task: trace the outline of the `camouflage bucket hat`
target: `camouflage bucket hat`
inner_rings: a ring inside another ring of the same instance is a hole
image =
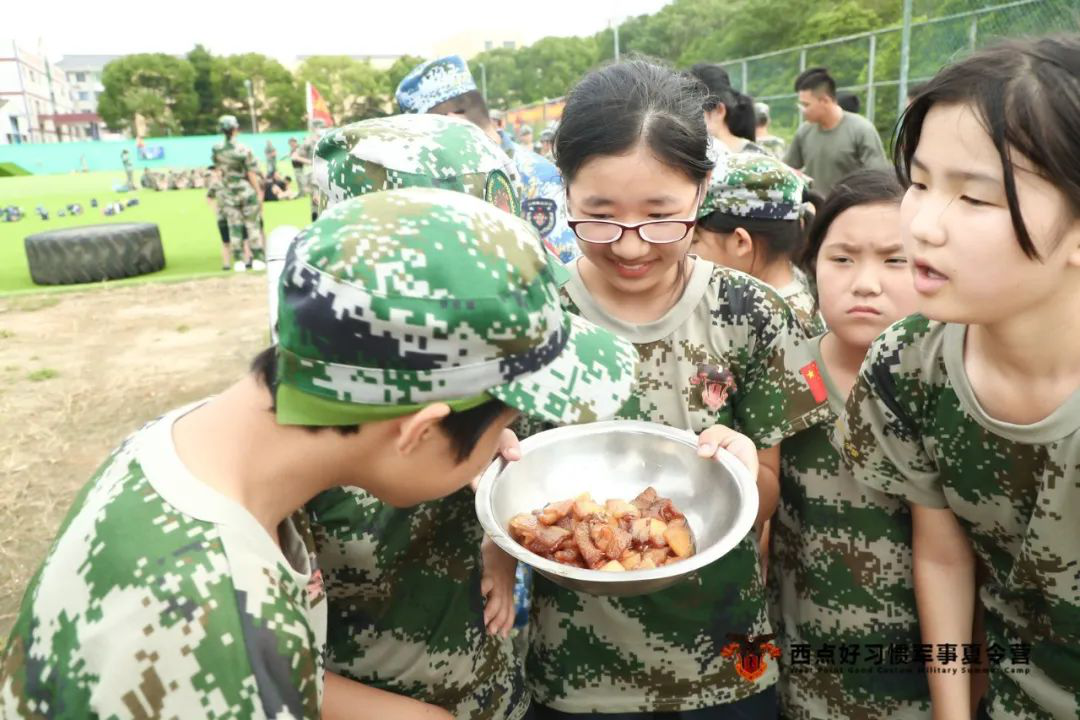
[[[464,59],[459,55],[451,55],[422,63],[411,71],[398,85],[395,96],[402,113],[426,113],[433,107],[448,100],[478,89]]]
[[[222,115],[218,121],[218,128],[223,131],[239,128],[239,124],[237,118],[232,115]]]
[[[439,401],[461,411],[495,398],[529,416],[560,424],[590,421],[614,415],[631,393],[636,355],[632,345],[560,308],[556,279],[540,240],[528,223],[468,194],[430,188],[412,188],[372,193],[333,206],[299,235],[290,248],[279,288],[277,418],[284,425],[342,425],[402,416]]]
[[[797,220],[800,216],[804,195],[805,184],[797,172],[779,160],[759,153],[728,153],[718,157],[705,197],[698,211],[698,217],[702,218],[714,212],[735,217],[760,220]]]
[[[312,168],[313,178],[325,207],[368,193],[410,187],[431,187],[463,192],[488,201],[506,211],[516,215],[520,212],[519,196],[511,179],[515,173],[512,160],[475,125],[457,118],[426,114],[422,115],[400,115],[357,122],[326,133],[315,147]]]

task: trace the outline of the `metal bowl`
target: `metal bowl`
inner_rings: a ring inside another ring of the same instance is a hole
[[[611,421],[564,427],[537,434],[521,442],[522,459],[511,464],[499,459],[490,465],[479,480],[475,498],[477,513],[484,530],[504,551],[565,588],[597,595],[640,595],[666,588],[730,552],[752,528],[758,508],[757,484],[747,468],[732,455],[723,451],[714,461],[697,456],[695,434],[657,424],[633,421]],[[547,503],[572,498],[588,491],[601,504],[608,498],[631,500],[651,484],[661,496],[670,498],[687,519],[694,538],[695,555],[655,569],[612,572],[576,568],[548,560],[525,549],[510,536],[507,525],[513,516],[544,507]]]

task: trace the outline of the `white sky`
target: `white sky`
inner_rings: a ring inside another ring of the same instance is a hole
[[[548,35],[589,35],[607,26],[610,19],[654,12],[669,0],[352,0],[301,1],[201,0],[10,0],[3,15],[7,26],[0,34],[14,37],[27,51],[35,51],[40,38],[49,57],[57,61],[64,54],[127,54],[141,52],[185,53],[199,41],[216,54],[258,52],[284,59],[313,54],[413,54],[428,57],[439,40],[474,29],[515,30],[528,43]]]

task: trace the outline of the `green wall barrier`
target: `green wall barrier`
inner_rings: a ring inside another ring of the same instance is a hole
[[[129,150],[134,169],[139,172],[144,168],[169,168],[202,167],[209,165],[213,145],[222,139],[221,135],[145,138],[144,143],[146,148],[162,147],[163,155],[160,159],[146,160],[140,157],[134,140],[73,142],[0,145],[0,167],[13,164],[32,174],[51,174],[87,171],[106,171],[123,170],[121,151],[125,148]],[[265,145],[269,139],[278,151],[278,161],[285,160],[288,154],[288,139],[294,136],[300,143],[308,133],[304,130],[252,134],[240,134],[237,139],[254,152],[261,168],[265,163]]]

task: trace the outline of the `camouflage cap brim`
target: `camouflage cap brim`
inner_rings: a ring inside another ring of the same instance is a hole
[[[568,315],[571,330],[563,351],[543,369],[487,391],[493,396],[529,417],[561,425],[610,419],[622,408],[632,392],[638,355],[632,344],[577,316]]]
[[[278,417],[282,423],[318,425],[349,424],[363,418],[401,416],[433,402],[453,403],[489,394],[534,417],[553,422],[584,422],[613,414],[632,390],[635,350],[629,344],[566,313],[558,302],[558,286],[566,277],[528,223],[470,195],[436,189],[414,188],[373,193],[335,205],[303,232],[290,247],[280,286],[277,357]],[[362,406],[386,406],[374,413]]]

